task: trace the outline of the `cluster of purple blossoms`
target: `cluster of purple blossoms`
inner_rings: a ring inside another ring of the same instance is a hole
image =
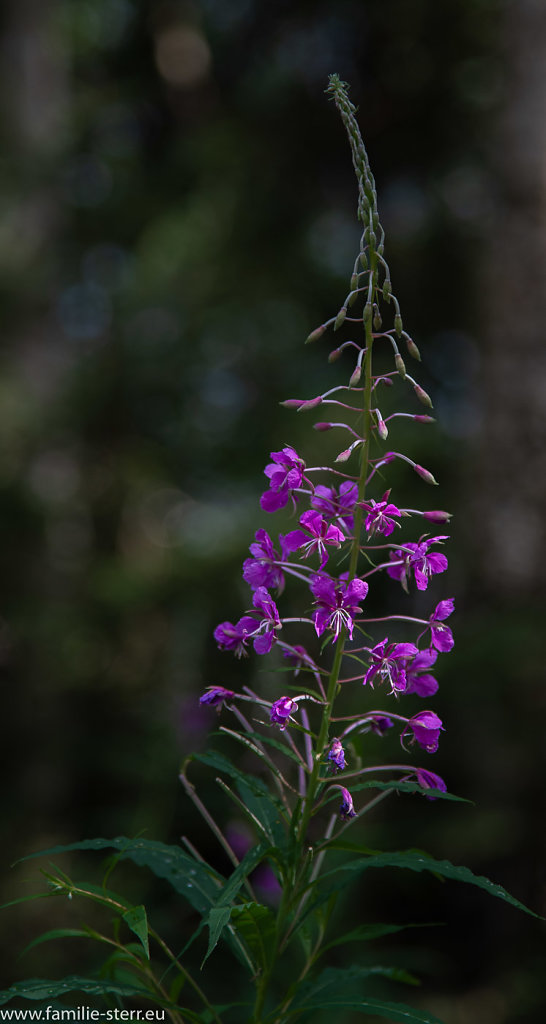
[[[338,486],[313,485],[305,475],[305,463],[293,447],[287,446],[271,455],[272,462],[265,467],[270,487],[261,497],[261,508],[270,513],[279,510],[302,494],[308,495],[311,508],[300,515],[298,528],[279,536],[278,547],[265,529],[258,529],[243,568],[243,577],[252,590],[252,608],[237,623],[223,622],[213,632],[220,649],[232,651],[237,657],[246,654],[250,643],[259,655],[269,653],[285,623],[298,622],[312,624],[318,638],[325,636],[334,643],[343,635],[351,642],[370,586],[366,580],[345,572],[336,577],[324,571],[332,552],[353,540],[357,510],[367,536],[382,535],[386,540],[412,510],[402,510],[390,500],[390,489],[379,500],[358,501],[358,486],[350,478]],[[454,612],[454,602],[451,598],[440,601],[428,619],[419,620],[424,627],[416,643],[392,641],[388,636],[371,647],[356,648],[367,653],[367,666],[361,679],[363,685],[387,684],[387,695],[429,697],[436,693],[439,684],[430,671],[440,654],[450,651],[454,644],[452,632],[445,620]],[[412,578],[418,591],[426,591],[431,576],[446,571],[447,557],[433,548],[448,538],[423,536],[417,541],[390,546],[389,561],[377,567],[408,591]],[[403,746],[406,739],[430,754],[436,752],[443,723],[434,711],[426,710],[408,717],[380,712],[366,714],[347,731],[360,725],[382,737],[400,720],[403,724],[400,740]],[[307,581],[313,604],[311,619],[282,619],[269,590],[284,591],[287,573]],[[301,670],[313,674],[322,690],[319,668],[305,646],[281,640],[282,655],[292,666],[296,677]],[[296,698],[282,696],[269,705],[269,722],[284,732],[298,711],[300,699],[315,699],[302,694]],[[344,772],[347,767],[343,739],[344,734],[331,740],[324,754],[332,772]],[[445,784],[439,776],[420,767],[411,770],[422,789],[445,791]],[[236,695],[230,689],[210,686],[200,703],[218,707]],[[355,816],[351,794],[340,785],[343,797],[339,815],[346,821]],[[429,647],[419,648],[419,641],[429,634]],[[316,560],[316,568],[303,566],[301,560]],[[377,463],[377,467],[390,460],[386,456]],[[300,562],[290,561],[295,554]]]

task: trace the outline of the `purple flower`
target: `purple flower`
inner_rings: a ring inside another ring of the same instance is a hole
[[[374,716],[370,721],[370,725],[371,729],[376,735],[383,736],[388,729],[393,727],[393,722],[388,716]]]
[[[422,788],[426,789],[431,788],[440,790],[442,792],[447,792],[447,788],[446,784],[442,778],[436,774],[425,769],[417,768],[415,771],[417,781]],[[437,798],[433,796],[427,796],[427,799],[432,800]]]
[[[327,759],[333,763],[335,770],[342,770],[346,768],[345,753],[342,744],[339,738],[333,738],[327,757]]]
[[[370,683],[373,689],[373,681],[377,675],[381,681],[386,680],[390,684],[390,693],[404,692],[407,687],[406,669],[408,660],[419,653],[418,648],[412,643],[389,643],[387,637],[370,651],[370,665],[363,679],[363,685]]]
[[[272,704],[270,711],[271,724],[278,724],[281,730],[285,729],[291,714],[299,709],[295,700],[284,696]]]
[[[327,628],[333,631],[334,642],[342,629],[346,628],[351,639],[353,635],[354,617],[361,609],[357,603],[365,598],[368,592],[368,582],[356,578],[347,583],[344,579],[336,580],[326,574],[321,574],[313,577],[310,583],[311,590],[316,600],[317,608],[313,615],[313,619],[317,635],[321,636]]]
[[[319,510],[329,519],[338,519],[349,534],[353,532],[354,526],[354,517],[351,513],[358,498],[358,485],[349,481],[343,481],[337,492],[335,487],[329,487],[322,485],[316,486],[311,500],[312,508]]]
[[[250,545],[250,552],[253,557],[244,561],[243,568],[243,577],[253,590],[259,587],[275,588],[280,592],[284,587],[284,574],[277,564],[280,560],[279,555],[275,549],[272,541],[266,530],[260,528],[255,535],[255,542]]]
[[[234,692],[221,686],[210,686],[200,698],[198,703],[214,706],[220,705],[225,700],[234,697]]]
[[[262,617],[258,620],[251,615],[243,617],[240,621],[252,640],[255,651],[259,654],[265,654],[269,652],[276,637],[275,630],[281,627],[281,623],[276,605],[266,589],[258,586],[253,595],[253,604]]]
[[[423,671],[433,665],[437,659],[437,653],[434,649],[430,648],[418,652],[414,659],[406,666],[406,678],[407,682],[406,693],[415,693],[421,697],[427,697],[436,693],[438,689],[438,682],[433,676]]]
[[[454,645],[454,641],[452,631],[450,627],[444,624],[444,620],[450,616],[454,610],[454,599],[447,599],[440,602],[436,607],[429,620],[431,631],[431,644],[439,651],[445,653],[450,651]]]
[[[307,558],[317,551],[321,559],[320,568],[321,570],[328,561],[328,553],[326,549],[326,544],[338,548],[345,539],[343,532],[337,527],[328,523],[319,512],[310,510],[303,513],[300,519],[301,529],[292,531],[283,538],[283,549],[287,552],[292,552],[304,547],[303,557]]]
[[[244,617],[235,625],[227,621],[220,624],[214,629],[214,637],[220,650],[232,650],[239,659],[246,652],[245,648],[248,637],[248,629],[245,629],[246,617]],[[254,619],[251,623],[255,626]]]
[[[292,447],[286,446],[282,451],[270,453],[273,462],[267,465],[264,471],[270,482],[269,489],[261,496],[260,505],[264,511],[273,512],[283,507],[287,504],[293,490],[301,486],[305,464]]]
[[[408,590],[408,578],[411,571],[413,571],[417,589],[422,591],[427,589],[429,577],[434,574],[443,572],[447,569],[448,563],[446,556],[437,552],[429,552],[429,548],[432,544],[439,543],[449,538],[444,535],[429,539],[421,538],[419,543],[407,542],[404,550],[399,549],[390,554],[391,561],[398,563],[387,568],[387,572],[390,577],[400,581],[404,589]]]
[[[374,498],[367,502],[363,502],[362,507],[368,514],[365,521],[365,528],[368,533],[372,534],[376,532],[382,534],[386,537],[390,536],[397,524],[394,517],[401,517],[401,512],[395,505],[388,502],[389,490],[384,494],[381,502],[375,502]]]
[[[425,750],[430,753],[436,752],[438,748],[439,738],[439,734],[443,729],[441,720],[433,711],[423,711],[409,719],[401,735],[401,740],[409,728],[413,733],[413,739]]]
[[[353,801],[350,792],[344,787],[340,787],[343,799],[339,811],[340,817],[345,820],[355,817],[356,813],[354,809]]]

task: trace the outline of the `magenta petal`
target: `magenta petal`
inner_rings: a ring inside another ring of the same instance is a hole
[[[434,695],[438,689],[438,681],[431,675],[423,673],[423,674],[412,678],[409,684],[407,692],[415,693],[421,697],[426,697]]]
[[[260,505],[263,511],[271,513],[283,508],[288,503],[289,497],[289,492],[287,488],[280,491],[267,491],[263,493],[260,499]]]
[[[454,599],[445,599],[437,605],[431,617],[432,620],[440,620],[442,621],[449,617],[454,611]]]
[[[261,635],[256,637],[253,641],[253,645],[256,653],[261,655],[269,653],[273,644],[274,636],[273,630],[270,630]]]
[[[309,537],[302,530],[297,529],[287,534],[283,537],[283,548],[287,553],[291,553],[297,550],[309,541]]]
[[[454,647],[454,640],[451,628],[442,623],[437,625],[431,625],[431,642],[436,649],[444,654],[448,652]]]

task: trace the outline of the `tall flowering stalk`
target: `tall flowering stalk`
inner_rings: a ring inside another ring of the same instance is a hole
[[[444,725],[428,701],[437,692],[436,663],[453,648],[451,596],[431,603],[423,619],[406,613],[378,615],[373,596],[382,575],[398,592],[427,591],[431,577],[446,572],[445,534],[429,532],[445,528],[448,512],[410,508],[384,484],[389,465],[398,459],[410,466],[425,486],[437,483],[429,470],[388,446],[389,423],[401,419],[430,424],[431,415],[415,411],[414,400],[430,408],[430,398],[406,368],[399,346],[419,362],[418,348],[404,329],[384,252],[384,233],[378,217],[375,184],[346,87],[333,75],[328,86],[348,134],[358,185],[358,214],[363,231],[347,297],[337,315],[311,332],[311,343],[349,323],[356,340],[342,341],[328,356],[332,363],[346,350],[355,357],[349,378],[320,395],[283,402],[298,413],[330,408],[335,418],[314,423],[316,431],[345,430],[352,440],[331,465],[310,466],[292,445],[273,452],[265,469],[267,485],[259,504],[271,516],[289,506],[297,517],[295,528],[276,538],[263,528],[257,530],[242,572],[249,589],[248,607],[237,622],[222,621],[213,632],[217,645],[228,657],[274,657],[291,675],[272,701],[244,686],[237,692],[218,683],[209,686],[199,700],[223,715],[222,736],[254,756],[254,771],[248,772],[216,750],[188,757],[179,779],[234,867],[228,878],[208,864],[187,835],[181,849],[144,839],[93,839],[46,851],[49,855],[69,849],[114,849],[117,863],[128,858],[166,879],[203,919],[176,954],[149,924],[144,906],[132,906],[111,891],[109,866],[102,887],[74,883],[64,872],[46,873],[51,893],[91,899],[118,917],[113,936],[80,931],[116,948],[100,981],[74,977],[47,983],[36,979],[13,986],[0,1000],[59,996],[74,990],[151,1001],[165,1008],[173,1022],[280,1024],[312,1018],[317,1010],[347,1008],[397,1021],[435,1023],[436,1017],[373,993],[373,978],[415,984],[409,972],[388,965],[328,967],[324,956],[332,946],[398,930],[400,926],[362,926],[345,937],[330,935],[330,920],[340,892],[363,872],[376,867],[406,868],[471,882],[526,910],[502,888],[464,869],[413,850],[377,853],[351,843],[352,856],[339,860],[339,837],[393,791],[419,792],[431,800],[450,797],[443,779],[429,767]],[[203,937],[208,934],[203,966],[221,939],[250,975],[256,998],[219,1006],[211,1001],[187,964],[188,950]],[[219,772],[217,781],[251,832],[223,831],[198,795],[187,771],[196,760]],[[353,751],[353,740],[371,734],[384,738],[389,754],[384,764],[361,763]],[[284,591],[298,586],[304,612],[300,616],[283,615]],[[404,409],[381,415],[382,390],[398,386]],[[378,347],[392,351],[392,369],[376,371],[373,356]],[[405,539],[404,525],[416,518],[423,521],[418,541]],[[340,713],[338,698],[350,692],[354,713]],[[268,887],[278,905],[260,901],[255,893]],[[131,945],[119,938],[122,925],[134,933]],[[369,800],[362,795],[373,788],[379,792]]]
[[[363,816],[379,798],[356,808],[350,790],[381,772],[395,783],[411,783],[435,796],[446,792],[446,783],[425,764],[413,764],[406,755],[414,744],[425,756],[437,751],[442,722],[433,710],[406,711],[405,698],[411,693],[425,700],[437,692],[437,680],[425,670],[454,645],[451,630],[445,621],[455,609],[452,598],[443,599],[422,621],[406,614],[370,617],[368,612],[378,574],[384,574],[407,589],[427,590],[430,577],[447,569],[447,558],[439,549],[448,538],[423,532],[417,543],[403,540],[402,522],[418,516],[431,528],[450,520],[447,512],[409,509],[385,487],[383,468],[396,459],[407,462],[426,485],[436,484],[432,474],[402,453],[388,450],[388,422],[403,416],[421,424],[434,421],[417,410],[394,412],[384,418],[380,410],[381,391],[399,380],[403,395],[431,407],[430,397],[407,370],[398,346],[403,343],[411,359],[420,360],[418,348],[405,330],[384,253],[384,233],[378,217],[376,188],[351,101],[341,80],[332,75],[329,88],[347,132],[358,183],[358,215],[363,230],[347,296],[338,314],[310,333],[307,342],[318,341],[330,327],[335,333],[348,323],[358,340],[345,341],[329,353],[332,363],[347,349],[356,357],[348,380],[319,395],[283,402],[297,413],[327,408],[337,420],[314,423],[316,431],[345,430],[353,438],[331,466],[309,466],[291,445],[273,453],[265,471],[269,486],[260,499],[262,509],[272,514],[290,504],[299,519],[298,527],[275,540],[264,529],[258,531],[243,573],[253,592],[251,609],[235,624],[224,622],[214,631],[218,646],[241,657],[252,647],[257,654],[268,654],[276,645],[300,675],[298,695],[281,694],[271,704],[247,690],[237,694],[215,686],[201,697],[202,703],[223,703],[238,719],[240,739],[255,731],[240,712],[240,702],[255,702],[255,711],[285,735],[290,752],[300,763],[299,789],[280,785],[294,851],[290,874],[277,863],[282,892],[271,958],[258,983],[254,1020],[262,1020],[272,970],[308,899],[310,884],[318,879],[329,847],[340,831]],[[402,752],[390,763],[352,769],[344,748],[355,733],[398,733]],[[304,605],[312,605],[311,617],[284,618],[269,590],[282,591],[287,576],[305,583]],[[378,374],[374,368],[374,348],[387,345],[393,353],[392,369]],[[354,690],[354,715],[336,716],[336,699],[347,686]],[[403,621],[412,637],[400,643],[383,634]],[[323,640],[324,658],[308,653],[314,634]],[[325,805],[335,793],[341,801],[336,816],[329,815]],[[370,706],[370,690],[377,687],[380,707]],[[379,627],[381,639],[369,642],[369,629]],[[295,627],[305,638],[305,646],[294,642]],[[386,313],[393,326],[382,324]]]

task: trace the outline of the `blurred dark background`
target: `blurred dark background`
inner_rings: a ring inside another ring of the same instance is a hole
[[[419,378],[432,395],[440,425],[395,435],[442,483],[432,496],[418,481],[414,501],[453,511],[450,578],[429,593],[457,600],[455,652],[441,661],[437,709],[448,727],[432,767],[473,804],[432,804],[417,797],[387,800],[362,832],[369,846],[421,847],[494,878],[540,913],[546,913],[545,838],[544,544],[546,505],[546,358],[544,354],[546,9],[541,0],[340,0],[145,2],[134,0],[5,0],[1,13],[2,109],[0,280],[3,320],[0,377],[0,483],[3,544],[0,649],[3,672],[3,898],[16,898],[39,885],[37,869],[9,864],[31,850],[96,835],[136,834],[173,842],[186,830],[204,850],[212,844],[179,792],[176,772],[184,755],[203,743],[215,714],[197,709],[197,694],[209,683],[261,682],[254,658],[241,665],[216,651],[211,632],[218,621],[239,616],[248,599],[239,571],[256,527],[267,524],[257,505],[269,451],[290,442],[309,460],[321,451],[312,413],[299,417],[277,405],[283,397],[309,397],[346,376],[327,364],[328,341],[303,349],[308,332],[337,311],[346,294],[358,239],[355,186],[345,134],[324,90],[331,71],[349,82],[375,175],[394,287],[424,362]],[[390,874],[358,894],[364,912],[377,919],[445,921],[448,927],[409,933],[409,959],[426,983],[413,999],[451,1024],[536,1024],[546,1018],[543,926],[477,890]],[[3,912],[0,957],[4,985],[27,974],[61,976],[95,964],[93,949],[64,942],[16,959],[25,942],[56,922],[54,903],[44,901]],[[173,902],[145,876],[130,881],[141,899],[147,886],[157,926],[173,927]],[[188,926],[188,910],[177,906],[178,937]],[[80,878],[82,858],[63,861]],[[415,484],[401,473],[407,496]]]

